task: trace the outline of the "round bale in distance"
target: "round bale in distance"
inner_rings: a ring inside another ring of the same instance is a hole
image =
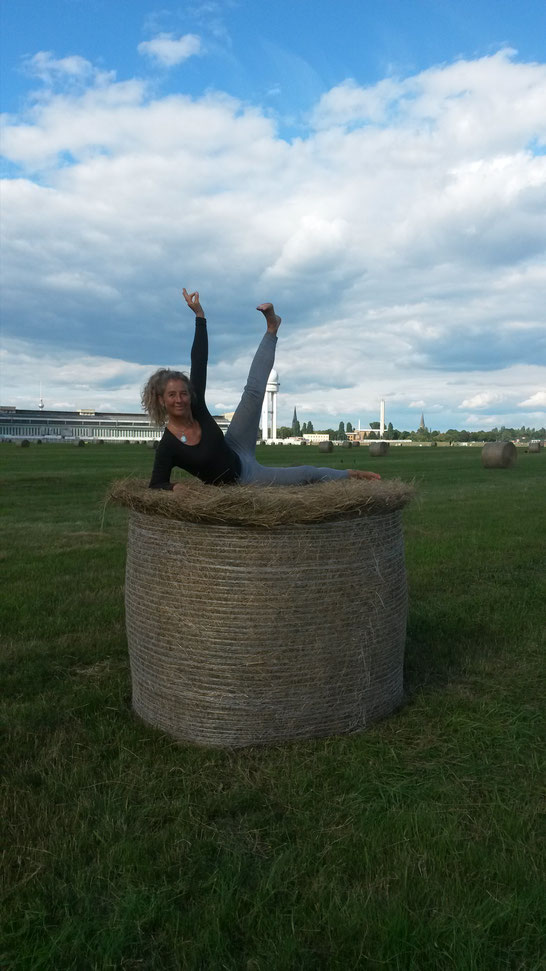
[[[527,451],[530,453],[538,453],[541,451],[542,447],[542,443],[537,441],[537,442],[530,442]]]
[[[401,511],[412,495],[412,488],[401,482],[334,481],[303,486],[261,487],[252,485],[220,488],[188,482],[186,488],[175,492],[149,489],[144,481],[128,480],[113,485],[109,497],[130,509],[126,578],[126,618],[134,710],[143,720],[179,740],[214,747],[239,747],[361,731],[374,721],[393,712],[402,702],[407,598]]]
[[[515,463],[517,456],[517,448],[512,442],[506,441],[504,442],[491,442],[487,443],[483,446],[481,454],[482,464],[484,468],[511,468]]]
[[[329,441],[323,441],[319,443],[319,452],[325,453],[329,453],[333,451],[334,446],[332,441],[328,440]]]
[[[369,446],[369,452],[370,456],[378,456],[380,457],[388,455],[390,446],[388,442],[382,441],[378,441],[376,442],[371,442]]]

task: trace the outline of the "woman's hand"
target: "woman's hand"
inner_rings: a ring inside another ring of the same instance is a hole
[[[376,480],[381,479],[380,475],[376,473],[364,470],[350,469],[349,472],[349,477],[352,478],[372,480]]]
[[[186,288],[183,288],[183,296],[188,306],[193,310],[197,317],[204,317],[205,316],[201,305],[199,299],[199,293],[196,291],[192,293],[188,294]]]

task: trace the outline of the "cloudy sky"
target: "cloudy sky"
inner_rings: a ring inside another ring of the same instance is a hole
[[[272,299],[283,317],[277,354],[280,423],[289,422],[294,409],[317,427],[378,419],[380,397],[386,400],[387,419],[401,429],[417,428],[422,410],[432,428],[546,424],[546,5],[542,0],[212,0],[155,4],[150,0],[5,0],[3,7],[2,404],[36,407],[41,381],[46,408],[139,409],[140,388],[153,368],[188,365],[194,318],[181,301],[181,286],[200,290],[210,330],[209,407],[216,413],[235,409],[262,326],[255,304]]]

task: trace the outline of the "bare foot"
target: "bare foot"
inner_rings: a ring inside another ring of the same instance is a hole
[[[382,478],[378,473],[376,473],[369,471],[353,469],[349,469],[349,477],[354,478],[372,480],[377,480]]]
[[[276,314],[272,303],[264,303],[259,305],[256,309],[265,315],[267,326],[267,331],[276,334],[281,322],[282,318]]]

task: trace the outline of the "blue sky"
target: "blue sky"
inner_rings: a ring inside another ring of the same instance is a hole
[[[260,327],[253,305],[272,298],[283,316],[277,360],[281,383],[279,418],[288,422],[294,409],[317,426],[377,418],[379,398],[386,398],[387,417],[399,428],[417,428],[422,409],[434,428],[546,423],[545,267],[546,225],[546,4],[455,0],[306,0],[149,3],[142,0],[5,0],[2,14],[3,204],[3,403],[34,406],[41,379],[46,406],[137,410],[140,388],[152,367],[188,363],[192,324],[178,294],[182,285],[200,288],[212,331],[208,402],[215,411],[234,410]]]

